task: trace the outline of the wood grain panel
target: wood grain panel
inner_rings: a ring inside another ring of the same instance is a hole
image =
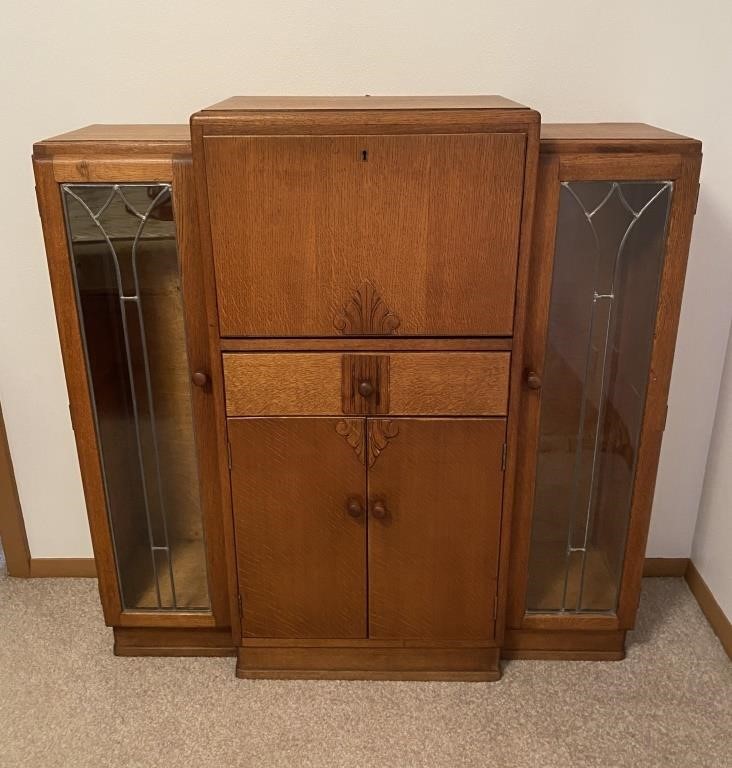
[[[223,354],[227,416],[281,415],[337,415],[342,413],[341,390],[342,355],[337,353],[275,353],[237,354]]]
[[[510,361],[510,353],[396,353],[391,355],[389,372],[390,394],[389,413],[396,415],[505,415],[507,411]]]
[[[231,477],[240,589],[243,606],[243,636],[353,638],[366,636],[366,573],[365,472],[363,464],[348,441],[336,431],[336,419],[265,419],[229,419],[232,464]],[[350,515],[347,508],[352,500],[364,510],[358,517]]]
[[[171,158],[159,157],[109,157],[101,158],[71,156],[53,158],[54,176],[58,182],[134,182],[143,179],[147,182],[171,182],[173,173],[173,163]]]
[[[435,353],[397,353],[387,355],[320,353],[228,353],[223,355],[227,410],[228,416],[291,415],[337,415],[343,413],[386,413],[396,415],[505,415],[507,411],[510,353],[497,352]],[[380,398],[378,405],[373,394],[373,407],[367,402],[352,404],[353,382],[344,382],[344,376],[356,376],[361,369],[353,362],[361,359],[373,362],[373,384],[379,388]]]
[[[399,320],[398,326],[369,332],[421,336],[510,335],[512,329],[525,145],[523,133],[388,136],[209,137],[204,139],[208,199],[222,336],[338,336],[343,311],[368,282],[384,304]]]
[[[436,680],[492,681],[501,679],[498,648],[473,647],[445,648],[363,647],[357,648],[332,646],[300,648],[275,647],[243,647],[238,649],[237,677],[261,679],[305,679]]]
[[[506,422],[502,419],[397,419],[398,430],[368,472],[369,519],[369,637],[375,639],[404,638],[441,639],[491,639],[494,633],[503,475],[501,463]],[[377,517],[379,503],[387,510],[384,516]]]

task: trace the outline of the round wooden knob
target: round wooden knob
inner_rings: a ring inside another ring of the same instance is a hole
[[[374,389],[370,381],[364,380],[359,383],[358,388],[359,393],[362,397],[366,398],[370,397],[373,393]]]
[[[202,388],[206,386],[208,382],[208,378],[207,374],[201,371],[197,371],[192,374],[192,381],[195,386]]]
[[[372,504],[371,509],[371,513],[374,518],[381,520],[385,519],[389,514],[383,502],[377,501]]]
[[[347,511],[350,516],[354,518],[359,518],[363,513],[363,509],[361,504],[359,500],[355,498],[348,499],[347,507]]]
[[[537,390],[541,388],[542,382],[541,378],[535,371],[530,371],[527,375],[526,381],[527,385],[530,389]]]

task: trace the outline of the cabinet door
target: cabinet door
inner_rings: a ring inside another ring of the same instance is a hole
[[[208,354],[204,313],[198,292],[191,289],[198,278],[191,247],[176,237],[190,225],[175,221],[172,199],[189,216],[189,169],[176,166],[175,188],[169,183],[61,184],[61,192],[77,310],[88,379],[106,507],[114,553],[120,607],[123,612],[153,612],[150,622],[161,621],[161,612],[215,612],[218,623],[227,624],[226,599],[223,586],[210,595],[204,524],[206,518],[210,543],[219,540],[214,521],[221,515],[210,499],[216,496],[213,472],[205,471],[211,459],[196,452],[205,444],[215,463],[212,395],[206,376]],[[211,577],[216,571],[221,585],[221,563],[211,566]],[[200,368],[193,380],[203,386],[191,388],[191,372]],[[182,285],[182,264],[189,281]],[[119,616],[107,616],[116,624]]]
[[[368,430],[370,466],[368,471],[369,525],[369,637],[376,639],[416,639],[429,640],[456,639],[489,640],[494,637],[494,617],[503,480],[502,453],[505,436],[505,420],[484,418],[369,420]]]
[[[614,181],[598,179],[561,182],[549,175],[548,167],[543,173],[548,217],[554,217],[556,231],[537,241],[536,259],[553,266],[551,285],[547,275],[540,281],[545,291],[538,302],[537,316],[545,312],[544,326],[537,325],[529,342],[535,351],[524,402],[527,448],[520,457],[527,482],[520,490],[519,514],[524,518],[531,503],[531,535],[524,609],[528,613],[553,614],[560,620],[581,612],[614,614],[618,608],[637,468],[641,451],[649,382],[661,373],[652,371],[651,356],[657,332],[657,312],[666,251],[666,230],[675,190],[673,180]],[[512,621],[515,625],[523,612],[513,611]],[[653,424],[653,441],[658,440],[657,426]]]
[[[229,419],[232,464],[231,475],[240,593],[242,597],[243,636],[277,638],[366,638],[366,562],[364,438],[364,419],[296,418]]]
[[[212,247],[216,273],[221,332],[225,336],[317,337],[390,334],[440,336],[511,335],[512,327],[526,138],[522,133],[469,133],[449,135],[276,136],[207,137],[204,141]]]

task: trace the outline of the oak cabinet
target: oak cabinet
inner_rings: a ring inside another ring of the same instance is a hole
[[[621,659],[637,607],[701,159],[700,142],[642,124],[541,125],[538,113],[500,96],[296,98],[236,97],[192,115],[190,126],[92,126],[34,145],[36,182],[71,408],[106,623],[114,628],[115,652],[124,655],[236,655],[239,677],[494,680],[500,676],[499,658]]]

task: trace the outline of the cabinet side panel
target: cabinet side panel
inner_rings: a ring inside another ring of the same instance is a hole
[[[682,157],[680,176],[674,181],[674,191],[665,244],[665,258],[660,287],[644,413],[640,437],[638,456],[618,606],[618,617],[621,629],[631,629],[634,625],[638,604],[662,437],[665,426],[669,389],[693,223],[699,187],[701,155],[691,155]]]
[[[94,423],[93,408],[88,385],[88,375],[81,335],[59,186],[54,177],[52,160],[34,159],[36,186],[65,373],[69,395],[71,416],[74,430],[98,576],[98,583],[106,624],[111,625],[117,623],[121,610],[120,596],[106,504],[103,475]]]

